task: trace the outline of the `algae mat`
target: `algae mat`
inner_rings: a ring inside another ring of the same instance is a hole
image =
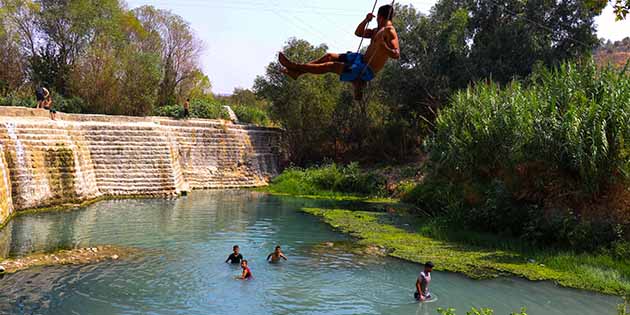
[[[462,273],[472,278],[489,278],[505,275],[517,276],[531,280],[549,280],[563,286],[617,295],[625,294],[630,291],[630,283],[622,273],[609,267],[597,257],[581,256],[559,253],[548,253],[527,257],[521,253],[473,246],[436,239],[422,235],[417,227],[418,219],[411,216],[377,212],[355,211],[338,209],[304,208],[303,211],[309,214],[322,217],[326,223],[343,232],[348,233],[357,238],[359,244],[388,247],[390,256],[420,263],[431,261],[435,263],[438,270]]]

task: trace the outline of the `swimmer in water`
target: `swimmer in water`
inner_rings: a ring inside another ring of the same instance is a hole
[[[416,291],[413,296],[420,302],[424,302],[431,299],[431,295],[429,291],[429,285],[431,281],[431,273],[434,266],[431,261],[425,263],[423,271],[419,275],[416,282]]]
[[[275,251],[267,256],[267,261],[270,261],[271,263],[275,263],[280,261],[280,259],[288,260],[286,256],[282,253],[281,248],[279,245],[275,247]]]
[[[243,260],[243,256],[240,253],[240,249],[238,245],[234,245],[233,248],[233,253],[229,255],[229,256],[225,262],[228,263],[228,262],[232,264],[239,264]]]
[[[248,280],[253,278],[253,276],[251,270],[249,269],[247,260],[242,260],[241,263],[241,267],[243,271],[242,275],[237,279],[244,280]]]

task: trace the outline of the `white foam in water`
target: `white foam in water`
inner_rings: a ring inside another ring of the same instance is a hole
[[[25,149],[23,144],[18,137],[16,131],[16,124],[11,122],[5,122],[5,124],[9,138],[15,143],[16,159],[17,159],[18,169],[19,174],[26,177],[26,180],[30,182],[32,179],[32,175],[25,172],[27,168],[26,164],[25,153]]]
[[[37,185],[41,189],[35,190],[36,185],[32,185],[34,178],[32,171],[27,165],[26,148],[18,136],[16,131],[17,125],[13,122],[5,122],[5,124],[9,138],[14,142],[15,151],[17,163],[17,171],[23,183],[22,188],[26,191],[21,195],[30,200],[38,200],[45,196],[50,194],[50,188],[46,177],[42,177],[42,185]]]
[[[75,147],[75,150],[71,150],[73,151],[74,163],[75,170],[74,171],[76,176],[75,177],[77,182],[76,184],[77,190],[79,190],[88,189],[89,185],[84,177],[81,166],[78,154],[78,147]]]
[[[4,163],[0,163],[0,167],[3,174],[3,180],[5,189],[9,189],[8,170],[5,166]],[[4,152],[4,148],[2,144],[0,144],[0,151],[3,152]]]

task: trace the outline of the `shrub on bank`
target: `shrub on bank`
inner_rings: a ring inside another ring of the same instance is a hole
[[[630,229],[627,202],[630,195],[627,188],[630,176],[630,77],[627,72],[609,68],[598,70],[593,63],[581,64],[566,64],[551,70],[537,69],[526,84],[514,82],[504,88],[491,83],[478,85],[455,95],[449,107],[442,111],[436,121],[436,134],[427,143],[433,171],[425,181],[408,194],[407,199],[433,213],[444,215],[474,228],[518,236],[545,243],[559,243],[589,249],[616,241],[629,239]]]
[[[333,163],[325,166],[302,169],[294,168],[286,170],[272,181],[272,184],[269,189],[274,192],[296,195],[333,195],[338,193],[362,196],[381,196],[385,195],[386,179],[380,175],[374,172],[366,172],[360,169],[358,163],[352,163],[346,166],[340,166]]]
[[[80,97],[65,98],[53,92],[52,98],[53,100],[53,106],[57,111],[67,113],[83,113],[85,109],[85,102]],[[35,97],[31,97],[9,95],[4,97],[0,97],[0,106],[15,106],[31,108],[35,108],[37,104]]]
[[[254,124],[260,126],[273,126],[272,122],[268,115],[268,113],[264,110],[256,107],[244,105],[236,105],[231,107],[237,116],[240,122]]]
[[[219,102],[212,102],[205,100],[192,100],[190,104],[190,117],[194,118],[213,119],[229,119],[229,116],[227,112]],[[168,105],[164,106],[158,107],[154,110],[154,115],[177,118],[184,118],[184,110],[182,105]]]
[[[203,100],[192,100],[190,106],[190,117],[194,118],[213,119],[229,119],[229,115],[222,103],[218,102]],[[254,107],[243,105],[238,105],[232,107],[240,122],[253,124],[261,126],[271,126],[272,122],[264,110]],[[168,105],[155,108],[154,115],[159,116],[178,118],[184,118],[184,110],[182,105]]]

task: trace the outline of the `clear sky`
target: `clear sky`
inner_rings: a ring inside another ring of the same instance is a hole
[[[360,39],[353,36],[354,28],[372,8],[374,1],[368,0],[223,0],[127,0],[129,7],[133,8],[147,4],[174,12],[189,22],[196,33],[206,45],[202,58],[203,71],[210,77],[214,93],[229,94],[235,87],[250,88],[256,76],[264,73],[266,65],[273,60],[288,38],[293,37],[305,39],[314,44],[325,43],[334,51],[342,52],[356,50]],[[616,41],[630,35],[630,20],[616,22],[611,7],[608,7],[602,16],[597,18],[598,36]],[[397,1],[403,4],[411,4],[422,12],[428,12],[436,0]],[[379,6],[390,2],[385,0],[379,0]]]

